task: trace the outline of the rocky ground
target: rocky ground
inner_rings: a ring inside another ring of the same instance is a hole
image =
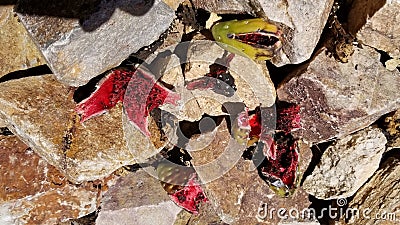
[[[111,0],[68,0],[55,2],[46,0],[0,1],[0,224],[69,224],[73,225],[152,224],[174,225],[265,224],[398,224],[400,220],[400,32],[400,0],[317,0],[313,1],[247,0]],[[214,41],[227,38],[235,47],[241,46],[243,54]],[[231,22],[219,29],[215,29],[217,22],[235,20],[247,21],[244,27],[235,27],[238,22]],[[267,61],[248,55],[256,50],[270,53]],[[251,18],[263,18],[268,27],[261,29],[251,23]],[[231,33],[220,38],[225,29]]]

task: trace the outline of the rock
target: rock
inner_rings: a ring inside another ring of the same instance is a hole
[[[323,154],[320,162],[314,170],[311,175],[306,178],[303,184],[303,188],[310,194],[320,199],[327,199],[346,198],[352,196],[373,174],[378,168],[382,155],[385,150],[386,138],[379,128],[367,128],[345,137],[327,148]]]
[[[214,13],[221,14],[242,14],[246,13],[253,14],[255,10],[250,6],[252,5],[251,1],[226,0],[220,1],[222,0],[193,0],[193,5],[197,8],[201,8]]]
[[[15,136],[0,136],[0,169],[2,172],[0,179],[0,224],[55,224],[59,222],[80,217],[95,211],[97,207],[97,195],[100,190],[86,185],[76,186],[68,182],[66,178],[54,167],[47,163]]]
[[[101,209],[96,220],[96,225],[130,224],[151,225],[149,224],[172,225],[181,209],[172,202],[158,180],[154,177],[150,175],[144,170],[139,170],[134,173],[131,173],[119,179],[115,185],[111,187],[107,193],[103,197],[101,205]]]
[[[300,136],[310,142],[318,143],[336,137],[342,137],[348,134],[366,127],[377,120],[379,117],[400,107],[399,102],[400,93],[397,91],[400,86],[400,71],[389,71],[379,62],[380,56],[374,49],[364,46],[363,49],[355,48],[355,52],[349,59],[349,63],[339,63],[333,58],[328,56],[326,51],[322,51],[317,54],[311,63],[295,71],[290,75],[292,78],[278,87],[277,93],[280,100],[299,104],[301,108],[300,114],[303,130],[296,131],[295,135]]]
[[[346,224],[367,224],[371,225],[386,224],[398,224],[399,219],[398,216],[399,215],[400,193],[399,177],[400,173],[400,159],[391,157],[384,162],[381,167],[364,186],[360,189],[349,203],[349,209],[357,209],[359,212],[359,216],[353,215],[349,215],[347,218]],[[375,218],[381,218],[379,219],[373,219]]]
[[[75,183],[103,178],[122,166],[135,163],[134,157],[127,148],[122,128],[122,112],[121,105],[113,109],[108,113],[94,118],[84,123],[79,123],[79,118],[74,111],[75,104],[68,87],[56,81],[53,75],[45,75],[8,81],[0,84],[0,118],[6,121],[7,125],[12,132],[17,135],[44,159],[58,169],[71,181]]]
[[[0,6],[0,37],[1,35],[0,44],[0,62],[1,66],[0,71],[0,77],[14,71],[21,70],[41,65],[45,63],[45,61],[37,48],[22,24],[18,20],[13,11],[13,6]]]
[[[229,141],[231,137],[225,121],[223,121],[214,131],[196,136],[192,137],[187,146],[187,149],[192,157],[192,163],[202,181],[206,195],[223,222],[230,224],[255,224],[261,221],[270,224],[275,224],[281,219],[277,217],[271,218],[259,218],[258,212],[260,206],[263,202],[276,209],[283,207],[289,209],[292,205],[302,209],[309,207],[308,195],[299,188],[291,198],[282,198],[276,195],[260,177],[254,167],[253,162],[244,160],[241,157],[242,149],[233,142]],[[308,148],[308,154],[303,144],[301,151],[305,153],[303,162],[308,165],[311,155]],[[302,164],[300,167],[305,168]]]
[[[388,151],[394,148],[400,148],[400,110],[394,111],[396,112],[391,113],[384,119],[384,123],[383,128],[385,132],[384,132],[387,139],[387,149]]]
[[[174,11],[168,7],[165,3],[160,1],[114,0],[116,1],[104,1],[78,2],[55,3],[51,1],[46,2],[40,1],[18,1],[17,10],[20,19],[34,39],[48,62],[51,69],[59,80],[71,86],[79,86],[85,84],[92,78],[118,65],[132,53],[154,42],[168,28],[174,17]]]
[[[400,26],[398,22],[400,18],[399,12],[400,8],[400,1],[386,1],[382,0],[376,1],[372,0],[366,1],[360,0],[352,1],[351,9],[349,13],[348,21],[349,31],[355,35],[356,35],[357,39],[365,45],[387,52],[392,58],[400,58]]]
[[[181,120],[195,121],[200,119],[203,114],[215,116],[227,114],[223,111],[222,104],[229,102],[243,102],[248,108],[253,109],[260,105],[268,107],[275,103],[275,89],[265,65],[258,64],[247,58],[239,55],[230,54],[225,51],[214,42],[208,41],[197,41],[178,45],[175,49],[181,51],[188,48],[187,57],[185,62],[189,62],[184,74],[172,68],[180,68],[180,61],[176,60],[177,57],[171,56],[171,61],[164,73],[162,79],[175,87],[176,92],[180,94],[182,99],[182,104],[178,107],[170,106],[160,108],[171,113]],[[217,67],[217,65],[221,67],[218,71],[228,68],[229,73],[223,82],[211,68]],[[210,86],[204,87],[205,83]]]
[[[201,205],[201,210],[199,214],[195,215],[190,213],[186,211],[181,211],[177,219],[174,224],[175,225],[192,225],[213,224],[220,225],[226,224],[222,222],[220,218],[215,211],[211,203],[209,202]]]
[[[260,5],[268,19],[286,25],[288,28],[285,34],[287,44],[284,43],[283,50],[289,61],[286,61],[283,56],[283,61],[273,60],[273,64],[282,65],[290,63],[295,64],[303,62],[310,58],[319,40],[327,20],[334,1],[332,0],[323,0],[308,2],[299,2],[295,0],[290,0],[286,1],[280,0],[259,0]]]

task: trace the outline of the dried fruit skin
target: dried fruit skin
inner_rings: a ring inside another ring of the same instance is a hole
[[[207,202],[208,200],[203,191],[197,179],[197,175],[195,171],[192,167],[188,167],[177,165],[171,162],[166,162],[164,163],[160,163],[157,167],[157,172],[161,183],[164,189],[166,190],[170,197],[177,205],[194,214],[198,214],[199,206],[202,202]]]
[[[114,70],[100,81],[98,85],[96,90],[87,98],[78,104],[75,109],[76,112],[81,115],[81,123],[97,115],[99,115],[114,107],[117,103],[122,101],[124,97],[125,91],[130,80],[134,73],[133,71]]]
[[[180,100],[180,95],[156,83],[156,81],[151,73],[143,68],[138,68],[135,72],[131,79],[127,88],[126,93],[124,97],[124,109],[127,115],[129,120],[145,135],[149,137],[150,133],[148,130],[148,118],[149,114],[153,109],[157,108],[161,105],[168,103],[172,104],[177,105],[177,101]]]
[[[239,20],[241,21],[235,20],[224,22],[219,22],[212,27],[212,33],[215,40],[225,49],[231,52],[249,57],[255,60],[268,60],[275,56],[282,46],[281,37],[281,32],[278,27],[260,18],[254,18],[256,19]]]

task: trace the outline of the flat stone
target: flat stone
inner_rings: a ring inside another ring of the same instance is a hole
[[[47,163],[15,136],[0,136],[0,169],[2,172],[0,179],[0,224],[54,224],[63,221],[80,217],[95,211],[97,207],[97,197],[98,190],[87,186],[76,186],[72,184],[54,167]]]
[[[19,1],[17,8],[18,15],[38,46],[48,62],[51,69],[59,80],[71,86],[79,86],[85,84],[92,78],[118,65],[131,54],[157,40],[162,33],[166,31],[175,16],[174,11],[161,1],[116,0],[114,1],[91,1],[86,6],[84,2],[71,3],[69,0],[65,3],[48,2],[44,5],[42,1]],[[53,13],[60,12],[59,16]],[[80,12],[83,8],[86,12]]]
[[[365,46],[361,49],[356,47],[354,53],[349,59],[349,63],[341,63],[336,61],[333,57],[329,57],[326,51],[322,50],[311,62],[310,64],[291,73],[292,79],[280,85],[277,90],[278,98],[281,100],[298,104],[301,108],[300,114],[303,130],[295,131],[295,135],[300,136],[310,142],[318,143],[336,137],[341,137],[366,127],[377,120],[379,117],[400,107],[400,94],[398,90],[400,86],[400,72],[396,70],[394,71],[388,71],[379,61],[381,55],[373,49]]]
[[[358,217],[354,215],[348,216],[346,224],[372,224],[370,225],[386,224],[390,225],[398,224],[400,212],[399,208],[400,202],[400,186],[399,182],[400,168],[400,160],[397,158],[390,157],[383,163],[381,167],[364,186],[360,189],[349,203],[348,207],[351,209],[358,209],[360,214]],[[382,220],[374,219],[376,214]],[[363,212],[366,212],[365,216],[363,216]]]
[[[332,0],[321,0],[315,1],[299,2],[296,0],[289,0],[285,1],[281,0],[259,0],[260,5],[268,19],[285,25],[289,28],[284,35],[287,43],[284,43],[283,49],[284,55],[281,60],[273,60],[272,62],[277,65],[292,64],[302,63],[310,58],[319,40],[326,23],[334,1]],[[287,57],[288,60],[284,59]]]
[[[367,128],[351,135],[347,136],[328,147],[323,154],[321,160],[314,170],[311,175],[306,178],[303,184],[303,188],[310,194],[320,199],[329,199],[346,198],[352,196],[374,173],[378,168],[383,154],[386,148],[386,139],[380,128]]]
[[[72,182],[79,183],[84,181],[100,179],[110,174],[115,170],[124,165],[133,164],[135,161],[131,153],[127,148],[122,128],[122,108],[120,104],[108,113],[91,119],[83,123],[79,123],[79,118],[74,111],[75,104],[69,88],[55,80],[54,75],[45,75],[8,81],[0,84],[0,118],[6,121],[7,125],[12,132],[17,135],[45,160],[58,169]]]
[[[119,179],[115,185],[111,187],[107,193],[103,197],[101,205],[101,209],[96,220],[96,225],[139,224],[148,225],[152,224],[171,225],[173,224],[178,214],[182,209],[172,202],[163,188],[160,181],[143,170],[139,170],[134,173],[131,173]]]
[[[13,11],[13,6],[0,6],[0,65],[1,63],[0,72],[0,77],[14,71],[27,69],[33,67],[45,64],[45,61],[23,25],[19,22]]]
[[[367,1],[359,0],[355,0],[352,4],[348,19],[349,31],[356,35],[357,39],[365,45],[387,52],[392,58],[400,58],[400,25],[398,22],[400,19],[399,10],[400,12],[400,2],[395,0],[391,1],[380,0],[376,1],[372,0]]]
[[[53,188],[59,188],[66,185],[67,181],[63,175],[54,167],[47,163],[36,154],[25,144],[14,135],[8,136],[0,136],[0,170],[2,171],[2,175],[0,178],[0,202],[9,201],[22,198],[33,195],[39,192],[45,192]]]

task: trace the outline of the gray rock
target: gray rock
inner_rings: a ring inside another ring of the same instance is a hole
[[[310,64],[293,72],[292,78],[278,87],[277,93],[280,100],[286,101],[299,104],[301,108],[300,116],[303,130],[296,131],[296,135],[303,136],[307,141],[316,143],[336,137],[342,137],[348,134],[366,127],[378,119],[379,117],[400,107],[400,94],[398,90],[400,86],[400,72],[396,70],[394,71],[388,71],[379,61],[381,55],[373,49],[365,46],[361,49],[356,47],[354,53],[349,59],[349,63],[342,63],[338,62],[332,57],[328,56],[326,51],[319,52]]]
[[[8,73],[19,70],[23,70],[29,68],[45,64],[45,61],[41,54],[34,43],[26,30],[22,24],[18,22],[18,18],[14,16],[13,6],[0,6],[0,66],[0,78]]]
[[[220,14],[230,14],[241,13],[241,14],[245,13],[249,13],[251,14],[254,10],[251,6],[252,1],[246,0],[245,1],[241,0],[242,1],[236,0],[222,0],[224,1],[218,0],[193,0],[193,5],[197,7],[197,8],[201,8],[209,11],[212,12]]]
[[[373,174],[378,168],[382,155],[385,150],[386,138],[379,128],[367,128],[339,140],[328,148],[323,154],[320,162],[314,170],[311,175],[306,178],[303,184],[303,189],[318,198],[323,199],[327,199],[346,198],[352,196]]]
[[[273,62],[278,65],[282,65],[290,63],[293,64],[301,63],[310,58],[316,46],[327,20],[334,1],[332,0],[304,1],[300,2],[296,0],[289,0],[285,1],[281,0],[258,0],[265,14],[270,20],[284,24],[288,27],[288,31],[285,35],[286,39],[283,49],[284,52],[289,61],[285,61],[283,56],[283,61],[279,61]]]
[[[151,225],[155,224],[166,225],[173,225],[178,214],[182,209],[172,202],[158,180],[143,170],[138,170],[137,172],[129,174],[119,179],[115,185],[111,187],[107,193],[103,197],[101,205],[101,209],[96,220],[96,225],[126,225],[130,224]]]
[[[398,12],[400,11],[400,1],[368,0],[369,1],[361,0],[355,0],[352,4],[351,9],[349,13],[348,24],[350,32],[356,35],[357,39],[366,45],[387,52],[392,58],[400,58],[400,26],[399,22],[400,17]]]
[[[85,84],[92,78],[118,65],[132,53],[154,42],[168,28],[174,17],[174,11],[163,2],[156,0],[152,6],[149,1],[133,0],[114,0],[112,1],[101,1],[99,5],[95,5],[96,10],[90,10],[81,2],[77,5],[68,5],[60,10],[60,3],[53,2],[46,4],[40,1],[36,4],[41,7],[36,13],[33,1],[20,1],[18,7],[19,17],[40,48],[50,67],[59,80],[72,86],[79,86]],[[80,6],[88,11],[85,15],[75,15]],[[53,11],[59,10],[59,15]],[[70,15],[65,12],[70,12]]]
[[[359,216],[353,215],[346,217],[347,221],[342,220],[343,224],[359,224],[374,225],[383,224],[394,225],[399,223],[400,207],[400,186],[399,182],[400,170],[400,159],[391,157],[384,162],[379,170],[374,175],[357,193],[349,204],[349,209],[359,209]],[[378,215],[380,219],[373,219]],[[364,211],[368,213],[364,213],[366,216],[363,215]]]

